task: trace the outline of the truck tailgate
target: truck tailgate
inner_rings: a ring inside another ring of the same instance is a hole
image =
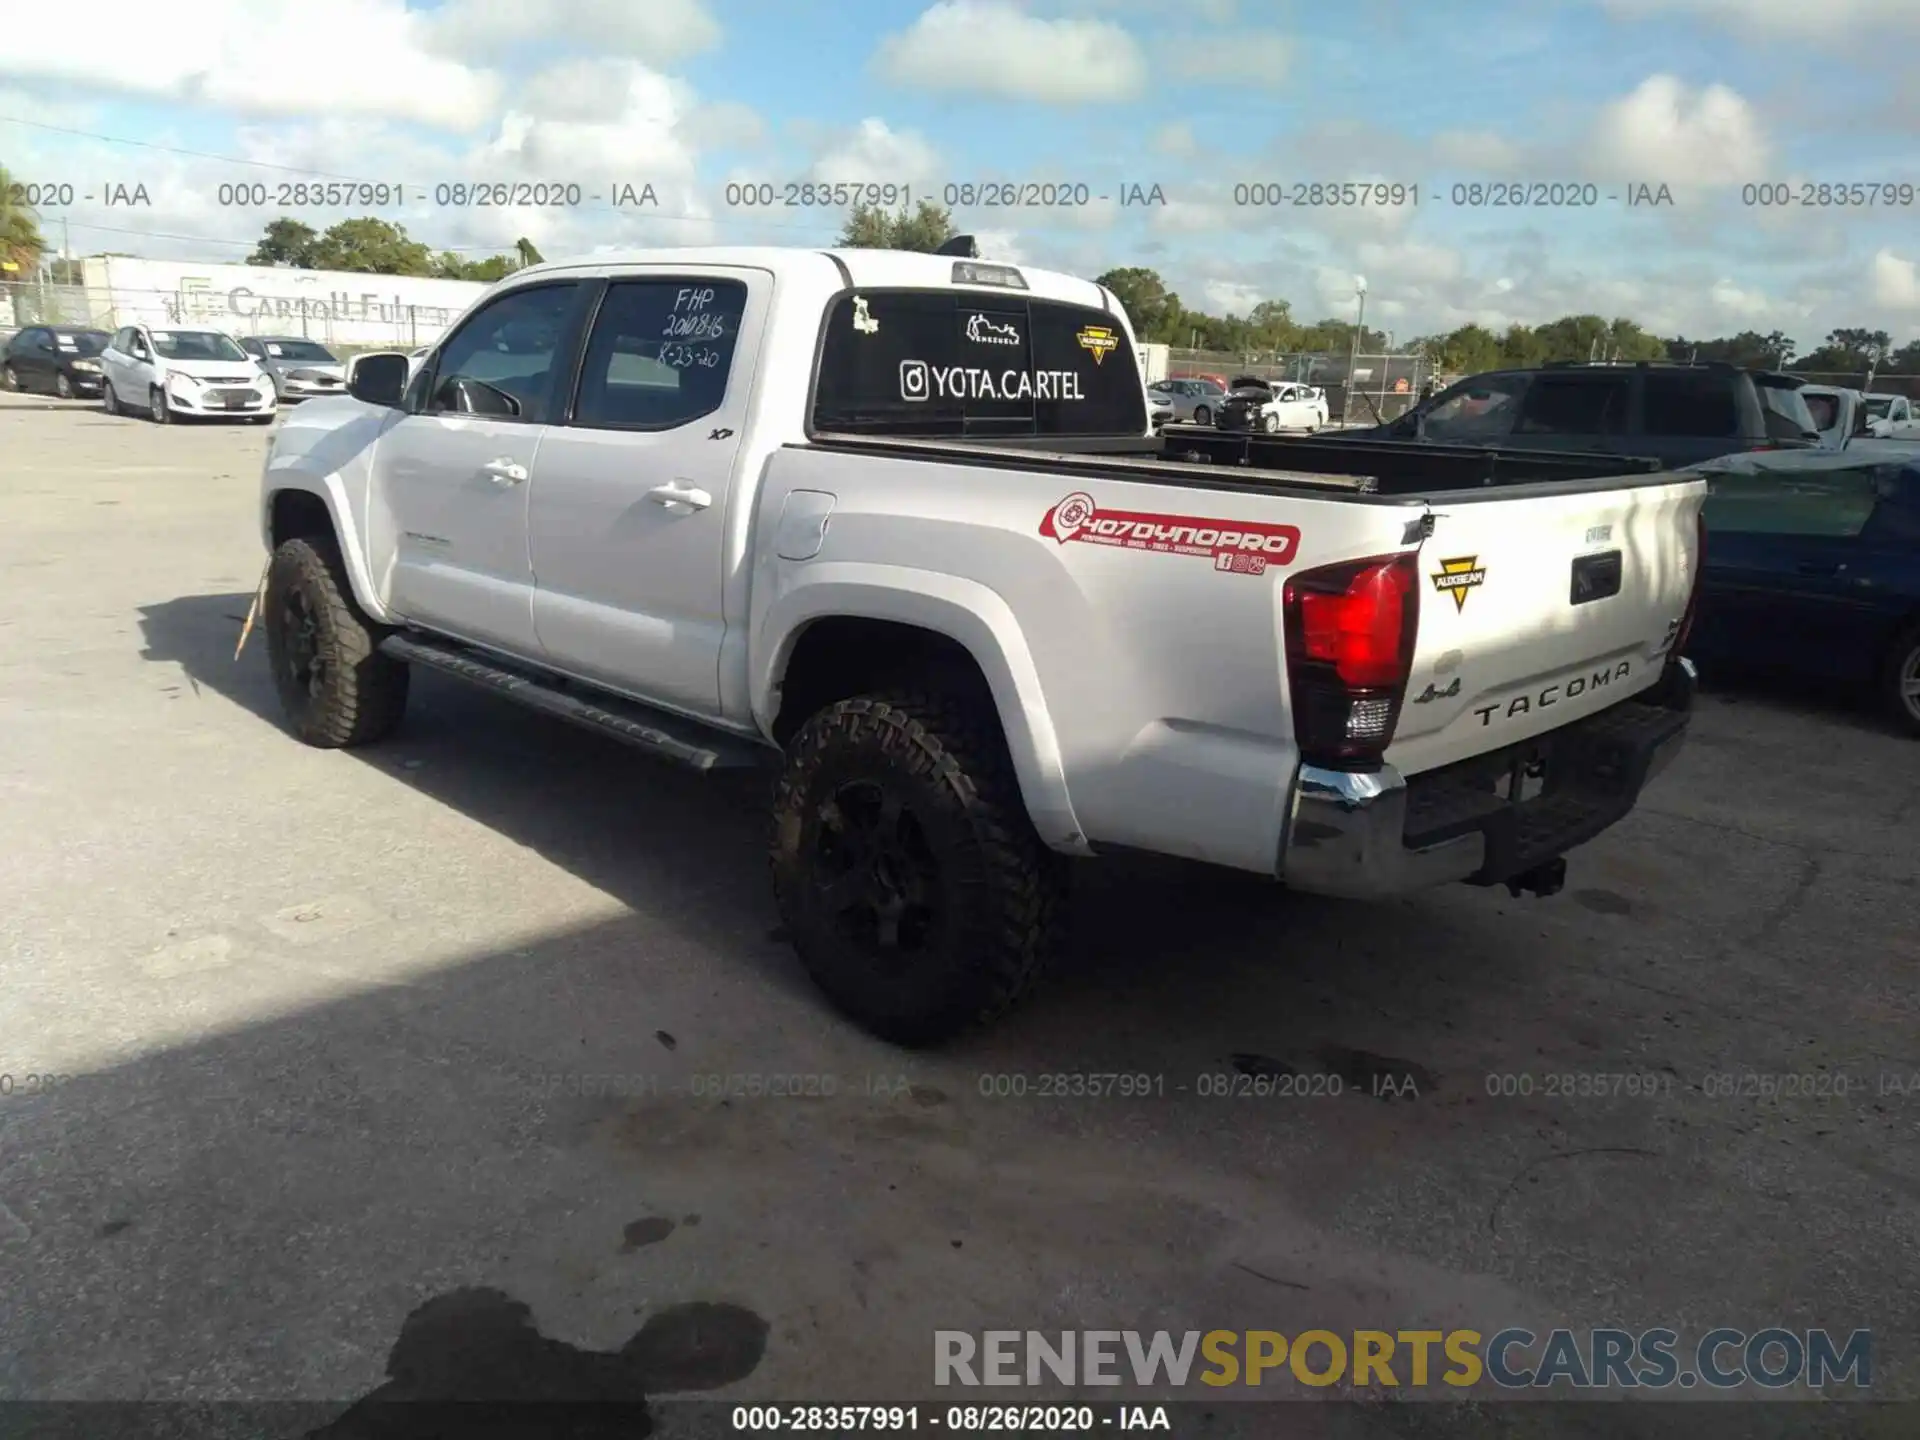
[[[1698,515],[1707,487],[1697,476],[1670,474],[1605,489],[1500,491],[1435,497],[1430,508],[1432,530],[1422,547],[1420,616],[1411,678],[1387,760],[1408,776],[1526,740],[1606,708],[1656,682],[1682,623],[1698,563]]]

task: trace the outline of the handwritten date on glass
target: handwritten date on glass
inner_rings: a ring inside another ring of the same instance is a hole
[[[728,316],[712,308],[717,292],[712,286],[688,286],[680,289],[663,329],[659,357],[662,363],[679,368],[716,368],[723,355],[715,346],[728,336]]]

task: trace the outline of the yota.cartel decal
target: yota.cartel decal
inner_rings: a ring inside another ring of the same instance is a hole
[[[1430,577],[1436,590],[1450,595],[1458,612],[1463,612],[1469,590],[1480,586],[1486,578],[1486,569],[1478,566],[1476,555],[1439,560],[1440,570]]]
[[[1066,496],[1046,513],[1040,524],[1039,533],[1062,544],[1085,543],[1152,552],[1210,558],[1216,572],[1261,575],[1271,565],[1285,566],[1294,558],[1300,537],[1299,527],[1261,522],[1225,520],[1160,513],[1103,510],[1084,492]]]
[[[1118,335],[1111,327],[1088,325],[1081,329],[1076,336],[1078,344],[1089,352],[1097,365],[1103,363],[1106,354],[1117,348],[1119,341]]]

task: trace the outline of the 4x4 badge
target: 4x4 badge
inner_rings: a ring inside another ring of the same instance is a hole
[[[1481,585],[1486,578],[1486,569],[1477,566],[1477,556],[1439,560],[1440,570],[1431,576],[1435,589],[1451,595],[1458,612],[1464,610],[1468,591]]]

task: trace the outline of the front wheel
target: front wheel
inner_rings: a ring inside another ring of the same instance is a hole
[[[262,616],[273,677],[287,718],[299,739],[318,748],[344,748],[373,742],[394,730],[403,715],[408,693],[409,667],[379,652],[380,629],[359,611],[346,582],[337,548],[328,540],[288,540],[275,551],[269,569]]]
[[[1883,666],[1881,689],[1883,703],[1893,721],[1908,734],[1920,737],[1920,625],[1904,631],[1890,649]]]
[[[832,1004],[873,1034],[906,1047],[936,1044],[1002,1014],[1031,987],[1058,942],[1064,919],[1066,863],[1044,845],[1028,818],[991,708],[941,692],[901,692],[842,700],[813,716],[794,740],[775,796],[771,858],[778,911],[803,963]]]
[[[19,392],[23,389],[17,370],[9,364],[0,369],[0,387],[10,392]]]
[[[168,424],[173,417],[163,389],[158,386],[150,387],[149,402],[149,416],[156,424]]]
[[[72,400],[75,393],[70,379],[64,371],[56,373],[55,389],[56,395],[63,400]]]
[[[1264,433],[1273,434],[1279,431],[1280,425],[1278,416],[1271,413],[1267,413],[1262,416],[1261,428]]]
[[[1196,407],[1193,413],[1193,423],[1197,425],[1206,425],[1211,423],[1211,412],[1205,404]]]

